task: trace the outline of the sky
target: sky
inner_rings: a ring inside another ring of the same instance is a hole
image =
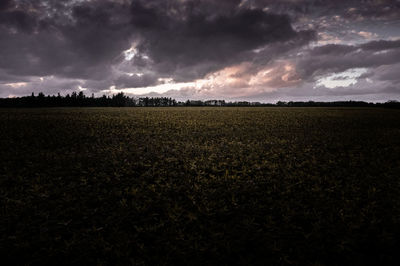
[[[379,102],[390,100],[400,100],[400,0],[158,0],[0,0],[0,97],[14,97],[40,93],[65,95],[74,91],[82,91],[87,95],[110,95],[121,91],[130,96],[172,97],[178,100],[195,99],[223,99],[232,101],[243,100],[264,102],[289,101],[318,101],[357,100]]]

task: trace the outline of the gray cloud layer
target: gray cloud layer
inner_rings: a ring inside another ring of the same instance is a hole
[[[302,73],[304,79],[314,78],[316,75],[320,75],[332,72],[342,72],[348,69],[357,68],[367,68],[376,67],[384,65],[391,65],[400,62],[400,40],[398,41],[374,41],[358,45],[338,45],[332,44],[314,48],[299,61],[298,66],[299,71]]]

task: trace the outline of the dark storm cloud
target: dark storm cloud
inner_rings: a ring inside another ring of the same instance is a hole
[[[381,40],[377,41],[374,41],[370,42],[360,45],[360,49],[361,48],[364,50],[380,51],[384,50],[400,48],[400,40],[394,41]]]
[[[313,56],[327,56],[331,55],[336,56],[341,56],[353,51],[357,48],[356,47],[348,45],[329,44],[323,46],[317,47],[311,50],[310,53]]]
[[[0,11],[0,24],[2,27],[6,27],[6,29],[13,31],[18,31],[24,33],[30,33],[34,30],[37,25],[37,21],[36,18],[27,13],[23,11],[15,10],[11,10],[13,11]]]
[[[154,83],[155,79],[131,78],[113,73],[112,67],[123,62],[122,52],[130,47],[132,42],[136,40],[138,53],[131,62],[132,69],[145,69],[160,77],[171,77],[178,81],[195,79],[225,66],[250,59],[255,56],[251,51],[269,44],[279,42],[283,43],[307,35],[312,39],[312,34],[306,34],[293,30],[288,16],[267,13],[259,9],[251,9],[240,7],[241,1],[79,1],[34,1],[16,0],[2,2],[0,10],[0,68],[5,72],[14,76],[48,76],[52,75],[67,78],[94,80],[104,79],[108,85],[110,79],[114,79],[117,85],[147,86]]]
[[[12,6],[13,2],[12,0],[1,0],[0,3],[0,11],[5,10]]]
[[[157,76],[150,74],[146,74],[140,75],[134,74],[132,75],[122,75],[115,79],[115,85],[119,88],[126,88],[145,87],[155,85],[159,82]]]
[[[105,2],[87,3],[71,6],[65,6],[66,10],[60,10],[61,15],[55,16],[44,16],[40,6],[26,6],[23,0],[13,9],[9,9],[0,12],[0,67],[14,75],[34,75],[38,76],[53,75],[75,78],[100,78],[108,73],[111,65],[115,62],[123,49],[127,49],[130,45],[128,23],[120,20],[124,13],[122,5]],[[113,20],[114,16],[118,16],[118,20]],[[53,4],[49,1],[48,6]]]
[[[143,39],[138,48],[139,52],[147,55],[152,59],[151,66],[157,73],[173,75],[176,80],[189,80],[201,77],[210,72],[238,62],[251,59],[250,51],[264,46],[271,43],[284,42],[294,39],[301,33],[294,31],[291,26],[289,16],[270,14],[258,9],[243,9],[224,1],[219,5],[225,5],[232,8],[224,9],[225,13],[211,12],[205,12],[210,2],[187,2],[184,6],[169,12],[165,12],[158,6],[154,6],[150,3],[135,2],[131,7],[132,17],[132,23]],[[310,39],[314,36],[309,34]]]

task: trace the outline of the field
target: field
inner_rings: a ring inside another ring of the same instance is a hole
[[[390,265],[400,261],[396,256],[400,239],[400,111],[374,108],[187,108],[98,108],[0,109],[0,252],[2,263],[45,265],[50,264],[161,264],[222,265],[226,264],[317,265]]]

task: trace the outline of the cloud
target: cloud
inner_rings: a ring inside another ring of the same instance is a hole
[[[6,10],[7,9],[12,6],[13,2],[12,0],[4,0],[0,1],[0,11]]]
[[[159,82],[157,76],[149,74],[145,74],[141,75],[136,74],[128,75],[125,74],[120,76],[116,79],[114,83],[116,87],[121,88],[126,88],[145,87],[155,85]]]
[[[400,70],[400,63],[396,63],[398,64],[388,65],[383,65],[373,69],[370,69],[368,72],[361,76],[361,78],[370,79],[368,80],[388,81],[392,83],[399,84],[400,84],[400,74],[399,76]],[[400,90],[400,86],[396,86],[399,88]]]
[[[29,2],[19,1],[19,5],[12,9],[8,9],[0,13],[0,68],[13,75],[26,76],[41,76],[56,75],[61,77],[95,79],[103,77],[109,73],[111,65],[119,60],[120,52],[130,46],[130,41],[127,37],[129,30],[120,19],[124,13],[123,6],[109,2],[82,3],[74,6],[65,4],[64,8],[68,10],[60,9],[58,14],[44,16],[47,7],[43,1],[37,1],[44,5],[31,6]],[[113,19],[118,16],[118,20]]]
[[[377,34],[375,33],[365,31],[361,31],[357,33],[359,34],[357,35],[359,35],[364,38],[367,39],[373,39],[377,37]]]
[[[32,90],[56,93],[69,91],[80,87],[97,93],[127,89],[131,92],[144,93],[154,91],[170,95],[201,97],[270,97],[308,95],[349,95],[354,91],[358,95],[377,93],[396,93],[399,83],[396,74],[400,60],[400,41],[389,37],[399,35],[400,4],[395,0],[367,0],[362,2],[353,0],[218,0],[40,0],[36,1],[18,0],[2,0],[0,6],[0,95],[22,95]],[[320,78],[363,67],[368,70],[347,87],[326,88],[318,85]]]
[[[191,92],[195,98],[212,98],[222,95],[229,95],[229,97],[260,99],[271,99],[271,97],[285,98],[310,97],[310,99],[321,98],[338,100],[340,96],[353,96],[359,98],[364,94],[378,100],[378,95],[398,98],[400,91],[400,79],[398,74],[400,70],[400,42],[380,40],[356,45],[343,45],[331,44],[322,46],[293,50],[301,53],[283,53],[281,59],[272,61],[266,64],[256,64],[252,61],[228,67],[210,74],[195,84],[187,85],[192,90],[186,90],[185,93]],[[172,90],[166,93],[170,95]],[[182,94],[174,92],[179,96]]]
[[[50,77],[43,78],[41,77],[31,77],[22,82],[5,82],[0,84],[0,97],[7,97],[17,95],[22,95],[24,96],[29,95],[33,92],[38,93],[40,91],[46,94],[50,94],[53,95],[58,93],[56,92],[70,93],[74,91],[78,91],[80,87],[83,83],[81,80]],[[38,92],[37,88],[41,88]]]
[[[172,75],[176,81],[183,81],[195,79],[222,68],[248,60],[250,56],[256,56],[250,51],[273,43],[290,41],[305,33],[295,31],[291,26],[289,17],[284,15],[278,15],[267,13],[259,9],[246,9],[236,8],[225,14],[220,14],[216,12],[205,12],[209,4],[206,0],[206,6],[192,1],[186,2],[183,7],[165,12],[162,7],[152,5],[153,1],[149,4],[139,1],[131,6],[132,18],[132,24],[139,34],[141,38],[137,48],[138,52],[149,57],[148,66],[161,75]],[[310,41],[313,34],[308,34]]]
[[[360,45],[360,48],[364,49],[364,50],[381,51],[392,49],[399,49],[400,47],[400,40],[391,41],[385,40],[381,40],[377,41],[374,41],[366,43]]]
[[[357,45],[340,45],[332,44],[313,48],[301,58],[298,61],[297,66],[303,79],[308,80],[312,80],[321,75],[331,72],[337,73],[342,72],[348,69],[357,68],[365,68],[378,67],[384,65],[390,65],[398,63],[400,60],[400,41],[375,41]]]
[[[68,79],[86,80],[86,84],[91,85],[127,86],[136,87],[156,84],[157,78],[171,78],[178,82],[193,80],[228,66],[257,58],[259,54],[253,53],[254,49],[265,48],[268,44],[280,43],[284,44],[294,40],[303,40],[295,43],[301,45],[313,39],[313,33],[309,31],[295,31],[292,27],[288,16],[268,13],[260,9],[252,9],[240,7],[240,1],[121,1],[52,1],[17,1],[2,2],[0,16],[0,70],[8,75],[22,78],[35,76],[40,77],[52,76]],[[136,54],[133,54],[129,62],[125,61],[124,52],[132,47],[135,43]],[[265,56],[265,61],[271,60]]]
[[[271,0],[249,0],[244,1],[245,5],[261,8],[267,8],[272,11],[282,13],[291,14],[294,16],[320,14],[327,15],[338,14],[342,14],[351,19],[357,20],[364,19],[398,19],[400,16],[400,3],[396,0],[378,0],[380,1],[370,0],[363,1],[357,0],[283,0],[279,1]]]
[[[235,97],[244,97],[261,93],[272,92],[287,87],[294,86],[302,82],[292,63],[285,60],[280,60],[269,64],[255,67],[252,62],[244,62],[236,65],[230,66],[209,74],[203,78],[190,82],[175,84],[164,84],[149,88],[146,93],[146,88],[130,89],[123,90],[124,92],[133,94],[150,96],[155,95],[154,92],[158,92],[158,95],[168,96],[174,93],[179,97],[183,97],[191,93],[193,98],[226,98],[228,94],[230,98]]]

